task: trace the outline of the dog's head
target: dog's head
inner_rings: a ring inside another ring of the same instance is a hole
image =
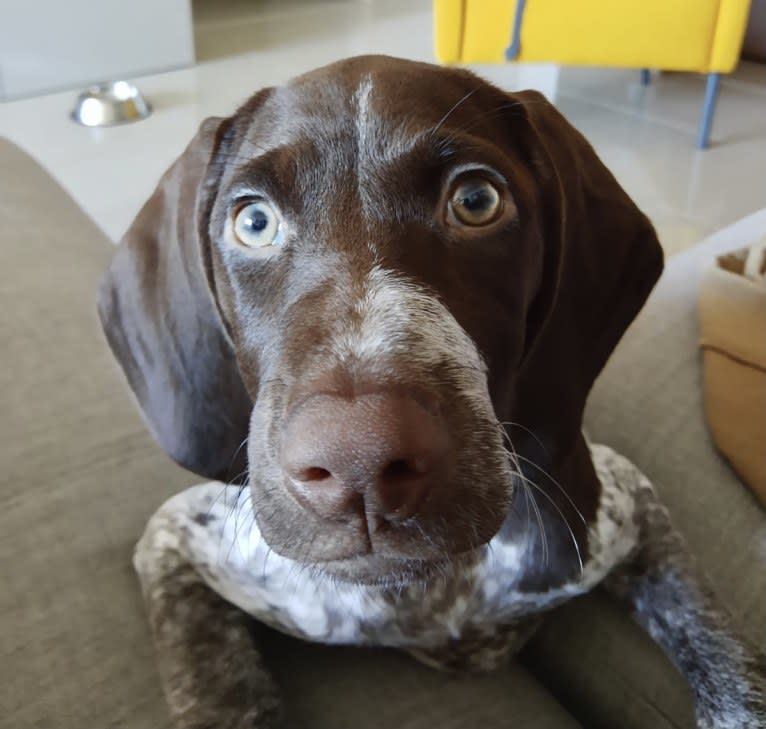
[[[537,92],[506,94],[470,73],[384,57],[360,57],[337,63],[257,94],[230,118],[207,120],[182,156],[168,171],[119,246],[99,295],[103,328],[159,443],[178,463],[206,477],[249,480],[258,527],[274,551],[346,578],[368,581],[416,572],[489,542],[506,517],[513,491],[513,462],[504,443],[510,422],[521,428],[513,437],[520,459],[545,456],[545,468],[567,491],[567,500],[587,512],[598,492],[579,434],[584,403],[593,381],[659,275],[663,261],[654,231],[579,134]]]

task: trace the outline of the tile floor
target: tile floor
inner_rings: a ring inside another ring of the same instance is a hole
[[[180,152],[204,116],[227,113],[259,87],[280,82],[307,69],[347,55],[377,52],[433,61],[430,0],[237,0],[195,0],[196,41],[199,64],[194,68],[137,79],[156,109],[148,120],[129,126],[95,130],[78,127],[67,116],[75,95],[73,91],[0,104],[0,134],[12,139],[44,164],[113,240],[119,237],[170,161]],[[639,86],[637,72],[621,70],[515,66],[482,67],[477,70],[508,89],[535,86],[553,98],[570,120],[588,137],[621,182],[655,222],[668,252],[680,250],[712,231],[766,205],[766,66],[742,64],[737,72],[723,81],[710,149],[702,153],[694,149],[694,138],[704,86],[702,77],[685,74],[656,74],[649,88]]]

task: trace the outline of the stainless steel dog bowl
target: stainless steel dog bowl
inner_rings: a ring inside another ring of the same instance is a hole
[[[115,81],[92,86],[79,95],[71,117],[78,123],[90,127],[110,126],[132,122],[146,118],[151,112],[151,107],[138,89],[133,85],[125,81]]]

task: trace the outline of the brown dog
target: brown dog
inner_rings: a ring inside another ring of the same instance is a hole
[[[207,120],[124,237],[102,287],[99,305],[105,331],[158,441],[177,462],[206,477],[242,482],[250,488],[200,486],[168,502],[151,523],[136,553],[171,709],[182,726],[271,726],[281,715],[270,680],[245,637],[242,609],[274,627],[317,641],[397,645],[440,667],[490,669],[503,661],[531,634],[541,612],[602,582],[631,602],[654,637],[674,656],[696,690],[701,727],[765,726],[756,665],[691,578],[684,549],[645,479],[609,449],[587,446],[580,431],[584,403],[595,378],[662,271],[662,254],[653,229],[580,135],[536,92],[506,94],[470,73],[382,57],[360,57],[331,65],[255,95],[230,118]],[[236,544],[232,559],[215,558],[220,543]],[[236,530],[226,515],[234,509],[248,528]],[[191,657],[210,645],[204,667]],[[534,519],[516,518],[531,503]]]

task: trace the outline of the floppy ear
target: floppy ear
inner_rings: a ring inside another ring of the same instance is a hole
[[[121,241],[99,288],[98,310],[109,345],[123,369],[153,435],[166,452],[182,466],[205,477],[230,480],[244,473],[247,449],[241,446],[247,434],[252,402],[241,379],[234,351],[215,305],[207,270],[207,220],[212,202],[205,191],[215,187],[221,166],[211,164],[228,124],[227,120],[207,119],[179,159],[171,166]]]
[[[544,257],[542,282],[529,317],[530,340],[522,364],[516,391],[517,418],[554,447],[553,461],[566,457],[580,435],[583,410],[590,388],[627,327],[640,310],[663,268],[663,254],[654,229],[600,160],[590,145],[542,95],[532,91],[513,95],[522,105],[530,168],[537,179],[538,199],[538,224],[542,230]]]

